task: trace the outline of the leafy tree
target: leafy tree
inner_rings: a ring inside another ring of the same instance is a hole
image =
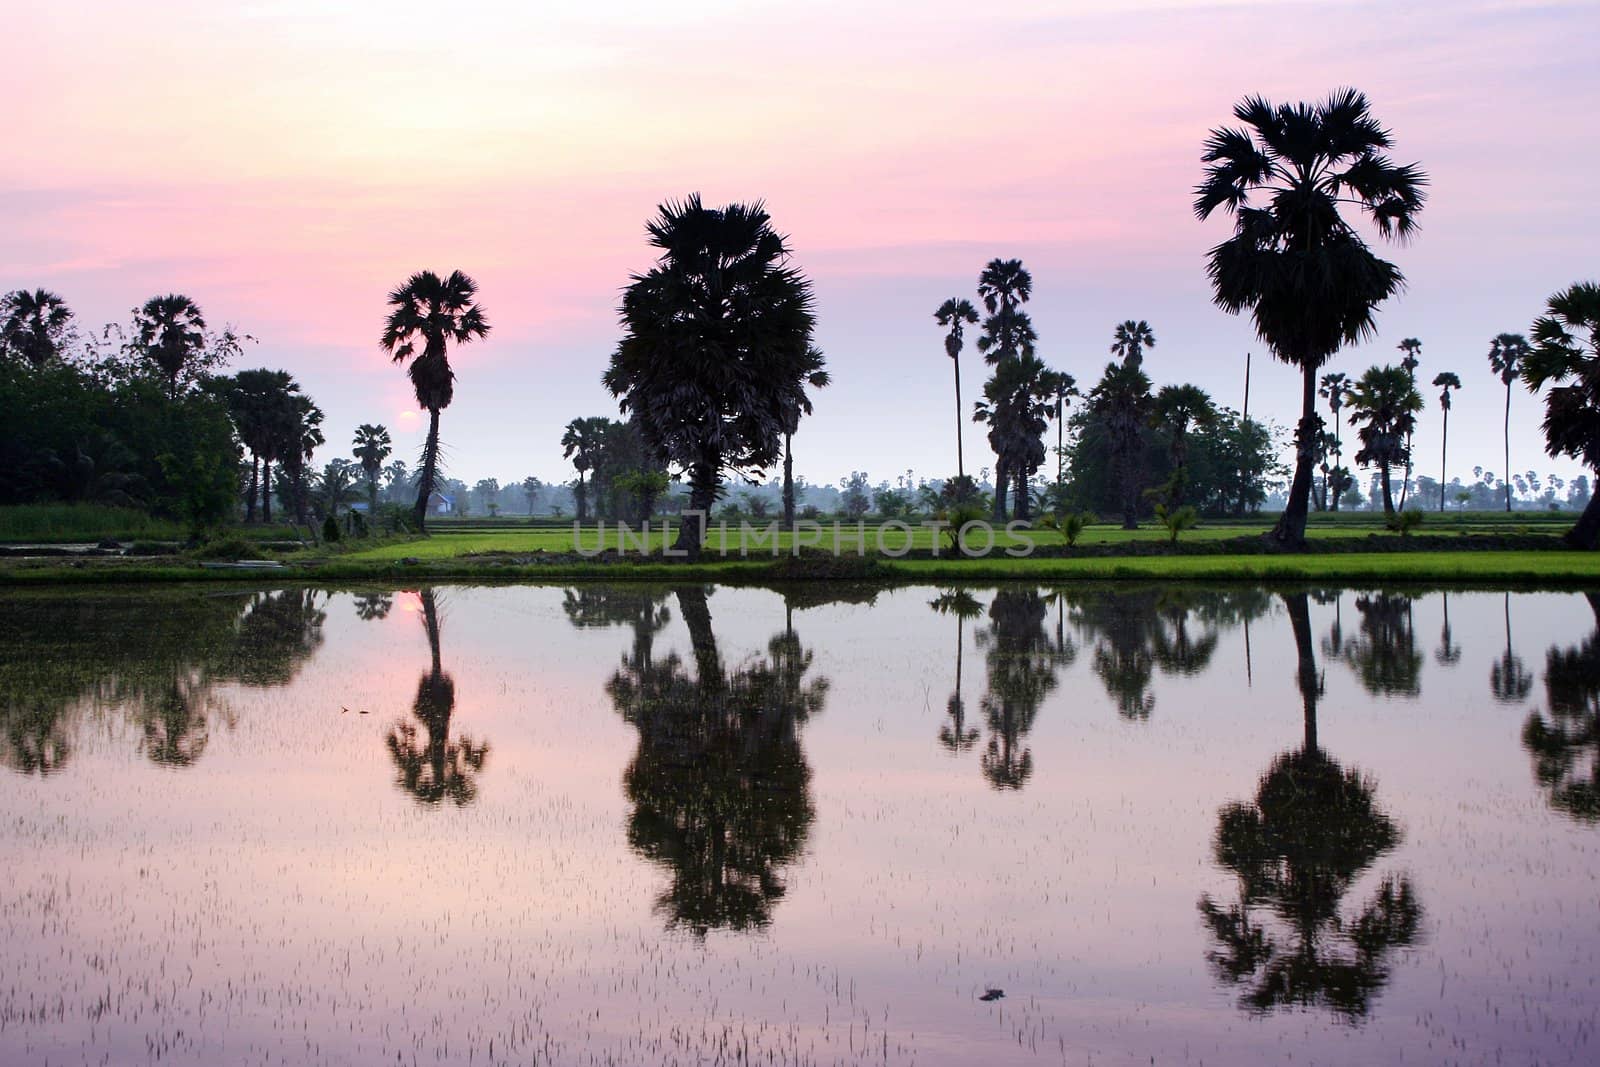
[[[531,517],[534,513],[536,502],[539,494],[543,488],[543,484],[540,479],[531,475],[523,479],[520,486],[525,497],[528,509],[527,514]]]
[[[1523,364],[1532,350],[1525,336],[1515,333],[1501,333],[1493,339],[1488,355],[1488,360],[1493,371],[1500,376],[1506,390],[1506,398],[1503,431],[1505,455],[1505,471],[1510,472],[1509,451],[1509,422],[1512,394],[1512,385],[1521,373]],[[1505,510],[1508,514],[1512,510],[1511,495],[1511,483],[1508,477],[1504,484]]]
[[[413,512],[418,531],[424,531],[429,499],[434,491],[438,465],[440,411],[452,402],[455,375],[448,358],[448,348],[485,337],[491,328],[480,306],[476,303],[477,283],[457,269],[442,279],[431,271],[419,271],[388,295],[389,312],[380,343],[396,363],[409,363],[408,372],[419,406],[429,412],[430,423]]]
[[[855,471],[840,481],[840,510],[849,519],[860,519],[871,507],[871,499],[868,476],[863,472]]]
[[[724,472],[762,471],[777,463],[784,435],[804,401],[802,384],[814,364],[812,295],[809,280],[787,264],[789,249],[760,202],[707,209],[696,194],[683,203],[666,203],[647,228],[652,245],[663,253],[653,268],[632,277],[621,310],[624,335],[602,380],[636,420],[651,455],[688,473],[690,507],[707,515],[716,501]],[[700,553],[704,523],[685,522],[676,546],[694,557]]]
[[[392,441],[388,429],[380,424],[361,424],[356,430],[353,442],[354,456],[359,463],[367,480],[369,510],[375,514],[377,505],[378,481],[384,462],[392,452]]]
[[[1353,393],[1351,422],[1360,424],[1357,434],[1363,446],[1354,458],[1363,465],[1379,467],[1385,515],[1392,519],[1395,513],[1391,482],[1391,468],[1407,463],[1409,455],[1407,441],[1423,402],[1404,368],[1375,366],[1368,369],[1357,383]]]
[[[1448,479],[1447,471],[1448,441],[1448,421],[1451,408],[1451,391],[1461,388],[1460,378],[1454,372],[1442,372],[1433,379],[1432,385],[1441,388],[1440,402],[1443,418],[1441,457],[1440,502],[1439,509],[1442,513],[1445,509],[1445,492]]]
[[[30,291],[19,289],[0,296],[0,363],[14,361],[37,369],[59,358],[71,342],[73,331],[73,313],[60,295],[42,288]]]
[[[1156,341],[1152,329],[1148,323],[1143,320],[1134,321],[1130,319],[1118,324],[1114,332],[1114,339],[1109,351],[1120,358],[1125,366],[1135,369],[1140,369],[1144,349],[1155,347]]]
[[[1299,368],[1303,378],[1302,412],[1296,431],[1296,464],[1287,504],[1273,536],[1283,544],[1302,545],[1321,421],[1316,412],[1316,372],[1343,346],[1373,334],[1375,308],[1399,290],[1404,280],[1396,266],[1378,258],[1340,214],[1340,204],[1355,204],[1386,238],[1408,240],[1416,231],[1427,179],[1416,165],[1396,166],[1382,152],[1391,146],[1391,135],[1371,115],[1365,95],[1345,88],[1321,103],[1274,106],[1258,96],[1245,99],[1233,111],[1244,127],[1214,129],[1204,147],[1205,178],[1196,190],[1195,213],[1202,221],[1220,208],[1234,217],[1234,235],[1211,250],[1207,267],[1217,305],[1234,314],[1251,308],[1256,331],[1278,358]]]
[[[342,458],[333,458],[325,464],[319,482],[319,499],[325,514],[334,521],[336,530],[340,506],[352,502],[357,496],[355,485],[357,471],[362,468],[354,461]]]
[[[482,478],[474,485],[473,490],[480,504],[491,517],[498,511],[498,498],[501,486],[496,478]]]
[[[962,441],[962,425],[959,357],[964,345],[964,326],[977,324],[980,318],[971,302],[962,298],[949,298],[943,302],[935,313],[936,324],[949,328],[944,341],[945,352],[952,362],[954,373],[957,430],[956,439],[958,458],[958,477],[965,477]]]
[[[1543,423],[1548,456],[1567,456],[1600,473],[1600,283],[1586,282],[1573,285],[1548,299],[1547,312],[1532,325],[1533,349],[1525,358],[1520,372],[1530,391],[1549,386]],[[1574,548],[1594,549],[1600,541],[1600,496],[1593,497],[1564,539]]]

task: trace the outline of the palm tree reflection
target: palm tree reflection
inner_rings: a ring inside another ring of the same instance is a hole
[[[966,621],[982,614],[982,605],[966,590],[950,590],[942,592],[929,605],[939,614],[952,615],[956,618],[955,672],[954,688],[947,701],[947,722],[941,724],[938,735],[940,744],[950,752],[957,753],[969,750],[978,740],[980,733],[978,729],[967,724],[962,681],[964,649],[964,629]]]
[[[990,627],[977,638],[986,648],[986,690],[980,702],[990,736],[980,758],[981,771],[995,789],[1020,789],[1034,771],[1031,751],[1024,743],[1044,699],[1057,685],[1056,667],[1070,662],[1076,650],[1058,649],[1045,630],[1046,602],[1035,589],[1003,588],[996,593],[989,607]]]
[[[1351,916],[1344,913],[1341,904],[1359,876],[1400,841],[1399,828],[1375,805],[1375,783],[1355,770],[1347,770],[1323,753],[1317,743],[1316,706],[1324,687],[1314,659],[1307,597],[1304,593],[1284,595],[1298,652],[1298,684],[1303,704],[1304,735],[1300,749],[1279,755],[1261,778],[1253,801],[1228,804],[1219,814],[1214,850],[1216,862],[1239,877],[1239,903],[1223,906],[1204,894],[1198,908],[1217,945],[1207,956],[1222,983],[1244,987],[1238,1003],[1248,1012],[1265,1013],[1286,1006],[1324,1007],[1347,1019],[1363,1017],[1389,978],[1389,958],[1395,949],[1418,941],[1422,910],[1411,881],[1405,875],[1385,875],[1366,904]]]
[[[432,588],[420,591],[421,613],[430,650],[431,668],[420,678],[412,711],[426,734],[425,741],[415,724],[403,721],[394,725],[387,738],[387,746],[398,772],[397,784],[421,803],[432,806],[447,798],[459,807],[471,803],[477,795],[476,779],[485,764],[489,749],[487,742],[476,742],[466,734],[451,740],[450,725],[455,706],[455,682],[442,668],[440,640],[441,623],[436,596]]]
[[[1453,666],[1460,662],[1462,655],[1462,647],[1454,642],[1449,615],[1449,591],[1441,592],[1443,619],[1439,647],[1434,654],[1435,660],[1442,666]]]
[[[685,927],[701,938],[712,928],[742,930],[766,926],[785,891],[783,871],[800,856],[814,816],[808,768],[798,729],[824,706],[829,684],[825,678],[806,679],[814,662],[789,623],[768,642],[766,653],[731,669],[724,664],[713,630],[705,587],[685,586],[674,589],[690,637],[695,670],[692,679],[676,652],[657,659],[638,643],[607,684],[607,692],[624,719],[639,731],[638,750],[624,774],[624,791],[633,808],[628,830],[629,844],[642,855],[670,871],[671,881],[656,903],[671,925]]]
[[[1344,646],[1344,658],[1357,674],[1363,687],[1371,694],[1415,696],[1420,695],[1420,677],[1424,656],[1417,648],[1412,619],[1412,597],[1402,594],[1379,592],[1356,597],[1356,608],[1361,617],[1357,637]]]
[[[1513,651],[1509,591],[1504,596],[1505,651],[1491,667],[1490,680],[1490,690],[1495,699],[1501,703],[1512,704],[1521,703],[1531,692],[1533,680],[1524,663]]]
[[[1548,794],[1551,806],[1584,823],[1600,822],[1600,594],[1588,593],[1586,597],[1595,617],[1595,630],[1581,644],[1567,648],[1553,647],[1547,651],[1545,681],[1549,718],[1536,711],[1529,716],[1523,730],[1523,744],[1533,758],[1535,777]]]

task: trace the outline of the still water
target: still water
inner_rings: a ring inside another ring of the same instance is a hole
[[[0,1063],[878,1063],[911,1064],[1595,1063],[1600,1053],[1600,595],[1231,588],[799,587],[788,590],[592,584],[341,591],[200,589],[0,595]]]

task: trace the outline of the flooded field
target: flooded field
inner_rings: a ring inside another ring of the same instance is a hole
[[[1600,595],[1038,586],[764,589],[590,584],[346,591],[197,589],[0,594],[0,1063],[1106,1064],[1595,1063],[1600,1045]]]

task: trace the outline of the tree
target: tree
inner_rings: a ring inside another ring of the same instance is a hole
[[[945,352],[952,362],[954,373],[957,428],[956,439],[958,458],[958,477],[965,478],[962,439],[962,425],[959,357],[964,345],[964,326],[977,324],[979,320],[977,312],[970,301],[960,298],[949,298],[942,303],[934,315],[938,326],[950,328],[944,340]]]
[[[521,487],[526,499],[529,517],[533,515],[536,502],[539,494],[543,488],[541,480],[534,476],[528,476],[522,480]]]
[[[1058,429],[1057,458],[1057,486],[1059,495],[1065,481],[1065,464],[1066,450],[1064,442],[1064,430],[1066,419],[1066,409],[1073,398],[1081,395],[1078,390],[1074,376],[1065,372],[1054,372],[1055,393],[1054,391],[1055,408],[1054,417]]]
[[[360,465],[367,479],[369,511],[375,514],[377,505],[378,479],[384,462],[392,452],[392,442],[388,430],[381,424],[362,424],[357,428],[353,441],[353,455]]]
[[[481,479],[474,485],[473,490],[486,513],[493,517],[499,508],[498,499],[501,487],[497,479],[491,477]]]
[[[611,421],[604,417],[573,418],[567,425],[561,441],[563,457],[572,461],[578,475],[573,487],[576,511],[576,521],[583,522],[588,518],[588,497],[585,475],[598,461],[605,432]]]
[[[652,457],[681,467],[688,475],[690,508],[708,515],[717,498],[724,472],[760,472],[774,465],[796,408],[804,406],[803,384],[812,361],[813,299],[809,280],[788,264],[789,248],[760,202],[708,209],[695,194],[682,203],[665,203],[647,228],[652,246],[663,253],[650,271],[632,276],[620,310],[624,335],[602,380],[626,412],[634,414]],[[676,548],[698,557],[704,522],[683,522]]]
[[[871,508],[871,496],[869,490],[869,480],[865,472],[855,471],[840,480],[840,511],[849,519],[859,519]]]
[[[1427,178],[1416,165],[1395,166],[1381,151],[1391,146],[1391,135],[1371,116],[1365,95],[1343,88],[1319,104],[1272,105],[1260,97],[1246,98],[1233,111],[1244,127],[1214,129],[1204,147],[1205,178],[1196,190],[1195,213],[1203,221],[1220,207],[1234,217],[1234,235],[1209,251],[1208,271],[1217,305],[1234,315],[1251,308],[1257,334],[1270,346],[1275,357],[1300,369],[1303,378],[1302,411],[1296,431],[1296,466],[1287,504],[1273,535],[1280,543],[1302,546],[1321,421],[1316,412],[1316,372],[1343,346],[1373,334],[1376,308],[1404,285],[1398,268],[1376,256],[1340,214],[1340,204],[1353,204],[1373,222],[1383,237],[1406,242],[1416,233]],[[1267,201],[1265,206],[1253,206],[1252,197]]]
[[[423,805],[434,806],[447,799],[459,807],[469,805],[477,796],[477,778],[486,762],[490,747],[487,742],[477,742],[465,734],[453,742],[449,735],[455,704],[455,681],[443,668],[440,648],[441,620],[434,590],[422,589],[418,595],[430,653],[431,667],[420,679],[411,710],[428,734],[424,743],[415,725],[404,721],[397,723],[385,740],[398,774],[396,784]]]
[[[948,723],[941,725],[938,736],[940,744],[953,754],[969,750],[979,738],[979,730],[966,724],[966,707],[962,690],[962,674],[964,647],[964,629],[966,620],[979,617],[984,611],[981,605],[967,590],[942,590],[937,598],[929,602],[930,608],[942,615],[955,615],[956,621],[955,679],[953,691],[947,701]]]
[[[156,366],[167,381],[169,398],[176,398],[179,376],[205,346],[206,323],[198,306],[186,296],[171,294],[161,297],[153,297],[135,312],[135,344],[140,354]]]
[[[1332,453],[1336,461],[1328,476],[1329,507],[1334,513],[1338,511],[1341,497],[1354,483],[1347,469],[1339,463],[1342,456],[1342,422],[1340,413],[1350,396],[1351,387],[1346,375],[1340,371],[1323,374],[1318,394],[1327,401],[1335,423]]]
[[[427,507],[437,477],[440,411],[452,402],[455,376],[448,359],[448,347],[484,338],[491,329],[481,308],[476,304],[477,284],[458,269],[442,279],[432,271],[419,271],[388,295],[390,311],[379,344],[397,364],[409,361],[408,372],[419,407],[428,411],[430,421],[413,515],[419,532],[425,531]]]
[[[1441,458],[1440,501],[1439,509],[1442,513],[1445,509],[1445,494],[1448,481],[1447,473],[1448,421],[1451,405],[1451,390],[1461,388],[1460,378],[1454,372],[1442,372],[1433,379],[1432,385],[1441,388],[1440,401],[1443,416]]]
[[[1420,363],[1421,341],[1415,338],[1404,338],[1397,347],[1403,354],[1400,365],[1406,371],[1414,390],[1416,384],[1416,370]],[[1405,443],[1407,456],[1405,464],[1405,475],[1401,491],[1400,508],[1403,510],[1409,497],[1412,469],[1412,431],[1407,431]]]
[[[1174,509],[1184,505],[1184,490],[1187,479],[1187,446],[1191,427],[1209,427],[1216,420],[1218,412],[1210,396],[1203,389],[1191,384],[1163,386],[1154,399],[1152,421],[1170,435],[1170,455],[1172,466],[1167,495],[1167,508]]]
[[[1005,369],[1007,381],[991,380],[984,392],[990,403],[989,410],[975,415],[975,421],[989,421],[991,447],[999,447],[997,441],[1026,452],[1027,429],[1012,422],[1028,408],[1018,395],[1020,383],[1044,371],[1042,365],[1021,371],[1007,365],[1021,359],[1034,360],[1036,335],[1028,314],[1019,308],[1031,298],[1032,277],[1019,260],[991,259],[980,274],[978,292],[988,313],[976,345],[998,377]],[[997,451],[993,516],[1003,521],[1007,513],[1007,497],[1013,483],[1020,478],[1012,466],[1015,455],[1004,455]],[[997,397],[1010,397],[1013,403],[995,406]],[[1027,514],[1026,490],[1020,512]],[[1019,480],[1026,486],[1025,474]]]
[[[785,524],[792,527],[794,522],[795,498],[792,457],[792,437],[797,432],[800,416],[813,413],[806,387],[822,388],[830,384],[830,375],[824,368],[824,356],[815,347],[808,349],[806,359],[793,370],[797,377],[785,406],[782,498]]]
[[[1104,424],[1109,461],[1115,482],[1119,489],[1124,529],[1136,529],[1142,489],[1142,458],[1144,447],[1144,431],[1152,411],[1151,382],[1138,367],[1126,362],[1108,364],[1100,382],[1088,397],[1088,410]]]
[[[1114,340],[1108,351],[1120,358],[1125,365],[1137,369],[1141,366],[1143,349],[1155,347],[1156,340],[1149,324],[1143,320],[1134,321],[1130,319],[1118,324],[1114,332]]]
[[[1353,390],[1351,422],[1360,424],[1358,435],[1362,445],[1355,458],[1362,465],[1379,467],[1385,515],[1392,520],[1395,514],[1391,482],[1391,468],[1407,463],[1410,451],[1406,444],[1410,430],[1414,428],[1416,414],[1424,404],[1404,368],[1373,366],[1365,372]]]
[[[309,489],[306,465],[325,440],[320,428],[325,414],[310,398],[300,394],[297,385],[283,395],[281,408],[275,412],[273,424],[275,438],[271,452],[278,459],[281,477],[280,496],[293,507],[296,523],[304,525],[309,523],[307,508]]]
[[[1547,651],[1545,677],[1549,717],[1532,711],[1522,733],[1524,747],[1534,759],[1534,775],[1547,792],[1551,806],[1577,820],[1592,824],[1600,820],[1600,594],[1586,593],[1586,598],[1595,617],[1596,629],[1578,645],[1565,648],[1553,646]]]
[[[1543,424],[1547,454],[1552,457],[1567,456],[1600,473],[1600,283],[1588,282],[1573,285],[1548,299],[1547,312],[1532,325],[1533,350],[1527,355],[1520,373],[1531,391],[1550,385]],[[1563,538],[1573,548],[1594,549],[1600,541],[1600,493],[1592,497],[1574,527]]]
[[[988,441],[998,457],[996,491],[997,518],[1004,518],[1001,502],[1009,481],[1015,492],[1015,517],[1026,520],[1030,513],[1028,481],[1043,463],[1045,452],[1042,439],[1057,391],[1057,376],[1032,354],[1007,359],[998,364],[984,387],[983,399],[975,404],[974,420],[989,425]]]
[[[42,288],[30,291],[19,289],[0,296],[0,363],[16,361],[37,369],[60,357],[72,336],[73,313],[60,295]]]
[[[251,455],[251,476],[246,492],[246,522],[255,522],[259,494],[266,518],[270,522],[270,467],[276,456],[275,448],[278,436],[276,422],[289,394],[299,388],[287,372],[261,368],[239,372],[231,377],[211,379],[210,390],[225,401],[239,441]]]
[[[1504,482],[1505,510],[1509,514],[1512,509],[1509,452],[1509,421],[1512,393],[1512,385],[1519,377],[1524,362],[1532,350],[1527,340],[1523,335],[1515,333],[1501,333],[1493,339],[1488,355],[1488,360],[1493,371],[1500,376],[1506,390],[1506,397],[1503,432],[1506,478]]]
[[[361,467],[349,459],[335,458],[326,463],[320,478],[319,495],[327,515],[337,523],[340,506],[355,499],[355,472]]]

